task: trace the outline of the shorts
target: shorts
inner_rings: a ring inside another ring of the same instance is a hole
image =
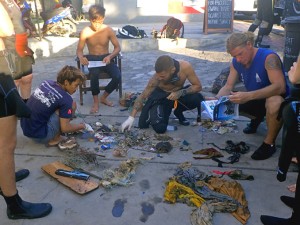
[[[8,97],[13,94],[16,94],[12,92],[17,92],[15,84],[10,75],[8,75],[2,74],[2,70],[1,68],[0,81],[0,118],[5,117],[11,116],[16,114],[17,109],[16,108],[16,101],[9,101],[9,99]]]
[[[13,78],[15,80],[19,79],[24,76],[26,76],[30,74],[32,74],[32,66],[34,63],[34,58],[31,56],[19,57],[15,51],[13,50],[2,50],[4,51],[0,51],[0,72],[2,72],[6,74],[10,74]]]
[[[49,119],[48,123],[47,124],[47,133],[46,137],[42,138],[33,138],[33,140],[39,143],[47,144],[50,140],[54,139],[54,138],[60,131],[60,125],[59,116],[55,113],[53,113]]]
[[[266,99],[259,99],[257,100],[252,100],[245,103],[239,105],[239,110],[240,114],[247,114],[256,118],[259,120],[261,120],[265,117],[266,113],[266,106],[265,108]]]

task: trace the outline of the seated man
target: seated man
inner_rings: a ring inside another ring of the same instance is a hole
[[[198,115],[200,115],[200,105],[203,100],[203,96],[198,92],[202,90],[202,87],[200,81],[196,75],[194,70],[190,63],[186,61],[179,61],[172,59],[170,56],[164,55],[158,58],[155,64],[155,70],[156,72],[149,81],[145,89],[135,101],[132,112],[127,120],[121,125],[121,130],[130,129],[134,121],[134,118],[139,110],[142,110],[139,120],[139,128],[148,128],[150,124],[151,124],[156,133],[163,133],[166,131],[170,114],[174,105],[174,100],[178,104],[174,111],[174,115],[179,119],[179,123],[186,126],[189,125],[189,121],[184,117],[183,112],[187,110],[198,109]],[[184,88],[184,84],[187,79],[191,84]],[[147,100],[144,106],[143,107],[143,102]]]
[[[254,42],[254,34],[251,32],[247,32],[243,33],[233,33],[227,40],[227,52],[230,53],[233,58],[230,68],[230,73],[227,81],[224,87],[219,92],[216,97],[228,95],[232,102],[240,104],[239,109],[241,114],[245,114],[251,118],[252,118],[250,124],[242,131],[247,134],[255,133],[258,126],[263,121],[265,116],[268,129],[267,134],[262,145],[252,154],[251,158],[255,160],[264,160],[272,156],[275,151],[275,141],[282,125],[282,121],[278,121],[277,118],[280,106],[283,101],[285,96],[288,91],[288,87],[285,79],[283,65],[278,55],[271,50],[260,48],[256,48],[253,46]],[[244,84],[247,91],[245,92],[232,92],[235,84],[239,79],[239,76]]]
[[[63,140],[60,133],[67,133],[79,131],[88,128],[89,125],[83,123],[77,124],[71,124],[72,113],[75,109],[71,107],[74,106],[73,100],[71,96],[76,90],[79,84],[84,81],[85,75],[78,69],[72,66],[66,66],[60,70],[57,77],[57,81],[46,80],[34,91],[27,102],[27,106],[31,109],[31,118],[21,118],[21,125],[24,135],[31,138],[37,142],[46,144],[48,146],[56,146]]]
[[[107,65],[102,67],[89,68],[89,72],[91,76],[91,86],[93,98],[93,105],[90,112],[93,113],[97,113],[99,109],[99,103],[98,94],[100,93],[99,86],[99,81],[98,76],[100,71],[104,71],[110,75],[112,79],[106,87],[104,92],[99,101],[104,104],[109,106],[113,106],[112,102],[107,100],[107,98],[111,92],[116,89],[120,81],[121,75],[120,71],[116,64],[110,61],[116,56],[117,56],[121,49],[117,38],[112,28],[104,24],[103,23],[105,16],[105,10],[102,6],[98,5],[92,5],[89,10],[89,17],[91,25],[84,28],[80,34],[80,36],[77,48],[77,55],[82,65],[89,65],[89,60],[94,61],[102,61]],[[90,55],[84,56],[83,51],[86,43]],[[109,43],[111,42],[114,48],[112,52],[113,53],[109,53]]]

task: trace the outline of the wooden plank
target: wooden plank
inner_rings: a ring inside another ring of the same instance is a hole
[[[99,182],[91,178],[88,179],[90,180],[85,181],[67,177],[59,176],[61,175],[56,175],[55,172],[58,169],[62,169],[71,171],[73,169],[58,161],[56,161],[49,164],[42,166],[42,170],[43,170],[48,174],[54,178],[59,182],[68,187],[72,190],[79,194],[85,194],[90,192],[98,188],[99,186]]]

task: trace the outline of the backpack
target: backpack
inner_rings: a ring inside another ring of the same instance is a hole
[[[163,27],[161,31],[161,36],[163,37],[175,39],[179,37],[181,33],[181,38],[183,38],[184,32],[184,25],[181,20],[177,19],[177,18],[172,17],[168,19],[166,24]],[[182,28],[182,33],[180,31]]]
[[[224,86],[227,81],[227,79],[229,75],[230,71],[230,67],[225,67],[227,68],[224,68],[214,81],[212,88],[212,93],[217,94],[222,87]]]
[[[118,33],[117,37],[119,38],[134,39],[140,39],[146,37],[147,37],[147,35],[144,30],[139,30],[138,27],[136,27],[132,25],[126,25],[121,28],[118,29]]]

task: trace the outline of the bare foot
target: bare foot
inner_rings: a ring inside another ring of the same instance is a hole
[[[91,109],[90,112],[90,114],[93,114],[98,113],[99,105],[95,104],[94,104]]]
[[[113,107],[114,106],[113,102],[109,101],[105,98],[101,97],[100,100],[101,103],[110,107]]]
[[[49,141],[46,145],[48,147],[53,147],[58,146],[59,143],[64,140],[64,137],[60,135],[60,136],[53,139]]]
[[[291,161],[293,163],[297,164],[298,162],[297,158],[295,157],[293,157]]]
[[[287,189],[292,192],[295,192],[296,190],[296,184],[292,184],[292,185],[287,186]]]

